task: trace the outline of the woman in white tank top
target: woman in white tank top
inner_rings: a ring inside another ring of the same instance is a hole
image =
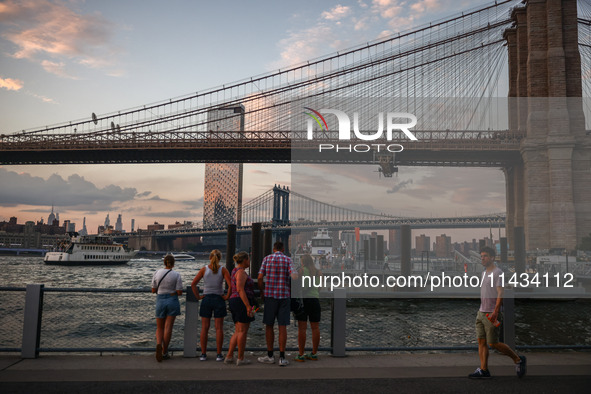
[[[231,289],[231,284],[229,272],[226,268],[220,266],[220,261],[222,256],[220,251],[216,249],[210,253],[210,264],[202,268],[194,278],[191,285],[194,294],[201,301],[200,312],[202,323],[200,338],[200,344],[202,353],[200,357],[200,361],[206,361],[207,357],[206,353],[207,347],[208,335],[212,314],[215,319],[217,356],[215,361],[223,361],[224,358],[221,352],[223,343],[223,324],[224,318],[227,314],[226,305],[226,301],[229,297],[229,289],[226,295],[222,284],[225,280],[228,286],[227,288]],[[199,295],[197,284],[202,278],[204,281],[203,295]]]

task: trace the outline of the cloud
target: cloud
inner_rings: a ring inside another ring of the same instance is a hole
[[[423,13],[427,11],[435,11],[440,8],[440,4],[441,5],[439,0],[421,0],[411,5],[411,9],[416,12],[419,13]]]
[[[249,173],[254,174],[267,175],[271,174],[267,171],[257,170],[250,170]]]
[[[351,8],[347,6],[343,6],[339,4],[329,11],[326,11],[322,12],[321,17],[327,20],[336,21],[342,19],[351,13]]]
[[[167,202],[171,200],[161,198],[160,196],[156,195],[152,197],[147,200],[154,201],[167,201]]]
[[[149,196],[152,192],[150,191],[147,191],[140,193],[136,195],[137,198],[141,198]]]
[[[100,188],[77,174],[72,175],[65,179],[56,174],[52,175],[47,179],[32,176],[27,173],[17,173],[0,167],[0,185],[10,185],[10,187],[0,187],[0,207],[13,207],[18,205],[47,206],[54,204],[58,207],[66,207],[70,209],[105,211],[112,209],[112,204],[116,202],[132,201],[137,193],[135,188],[124,188],[114,185],[110,185]]]
[[[186,205],[189,209],[200,210],[203,208],[204,198],[202,197],[196,200],[182,201],[182,204]]]
[[[395,185],[390,189],[386,191],[389,194],[395,193],[402,189],[406,187],[406,185],[414,183],[412,179],[410,179],[399,183]]]
[[[48,60],[44,60],[40,63],[44,70],[50,73],[64,78],[77,79],[76,77],[68,75],[68,74],[65,69],[66,66],[64,62],[58,62],[60,63],[50,61]]]
[[[3,88],[10,91],[11,90],[17,91],[23,88],[24,84],[23,81],[17,79],[7,78],[0,78],[0,88]]]
[[[25,59],[41,65],[48,72],[63,77],[73,78],[68,70],[64,60],[69,60],[85,67],[94,68],[105,68],[110,66],[112,57],[117,51],[110,42],[115,26],[99,13],[91,14],[82,14],[74,10],[75,3],[57,2],[46,0],[37,0],[19,1],[9,0],[4,2],[0,8],[0,22],[6,25],[1,37],[9,41],[16,47],[11,56],[17,59]]]

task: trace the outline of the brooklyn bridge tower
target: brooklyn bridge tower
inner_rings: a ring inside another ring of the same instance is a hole
[[[591,137],[586,135],[582,96],[582,81],[579,25],[576,0],[527,0],[524,6],[513,10],[514,26],[505,32],[509,54],[509,89],[510,129],[521,131],[525,136],[520,147],[522,163],[505,170],[507,185],[507,227],[510,244],[515,245],[515,237],[525,236],[525,246],[527,250],[554,248],[574,249],[583,237],[591,233]]]

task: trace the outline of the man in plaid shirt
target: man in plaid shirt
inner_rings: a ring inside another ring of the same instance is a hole
[[[258,358],[258,362],[272,364],[275,362],[273,354],[274,332],[274,325],[275,319],[277,319],[279,332],[279,345],[280,353],[279,366],[287,366],[289,363],[285,356],[285,352],[287,337],[287,327],[290,323],[290,308],[291,304],[290,291],[290,277],[296,280],[298,276],[296,271],[292,266],[292,260],[284,254],[284,246],[282,242],[276,241],[273,247],[273,254],[266,256],[263,260],[258,276],[258,285],[261,292],[264,288],[264,309],[263,322],[266,327],[266,332],[267,356]],[[266,281],[262,280],[266,275]]]

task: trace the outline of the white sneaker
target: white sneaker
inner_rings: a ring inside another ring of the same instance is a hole
[[[285,366],[289,365],[289,361],[286,358],[280,357],[279,362],[279,366]]]
[[[258,357],[258,362],[266,364],[274,364],[275,362],[275,361],[274,357],[265,356],[263,357]]]
[[[234,363],[234,359],[233,357],[231,358],[225,358],[223,362],[225,363],[223,364],[232,364]]]
[[[236,364],[236,366],[246,365],[251,364],[251,361],[248,359],[245,358],[241,360],[239,359],[237,359]]]

